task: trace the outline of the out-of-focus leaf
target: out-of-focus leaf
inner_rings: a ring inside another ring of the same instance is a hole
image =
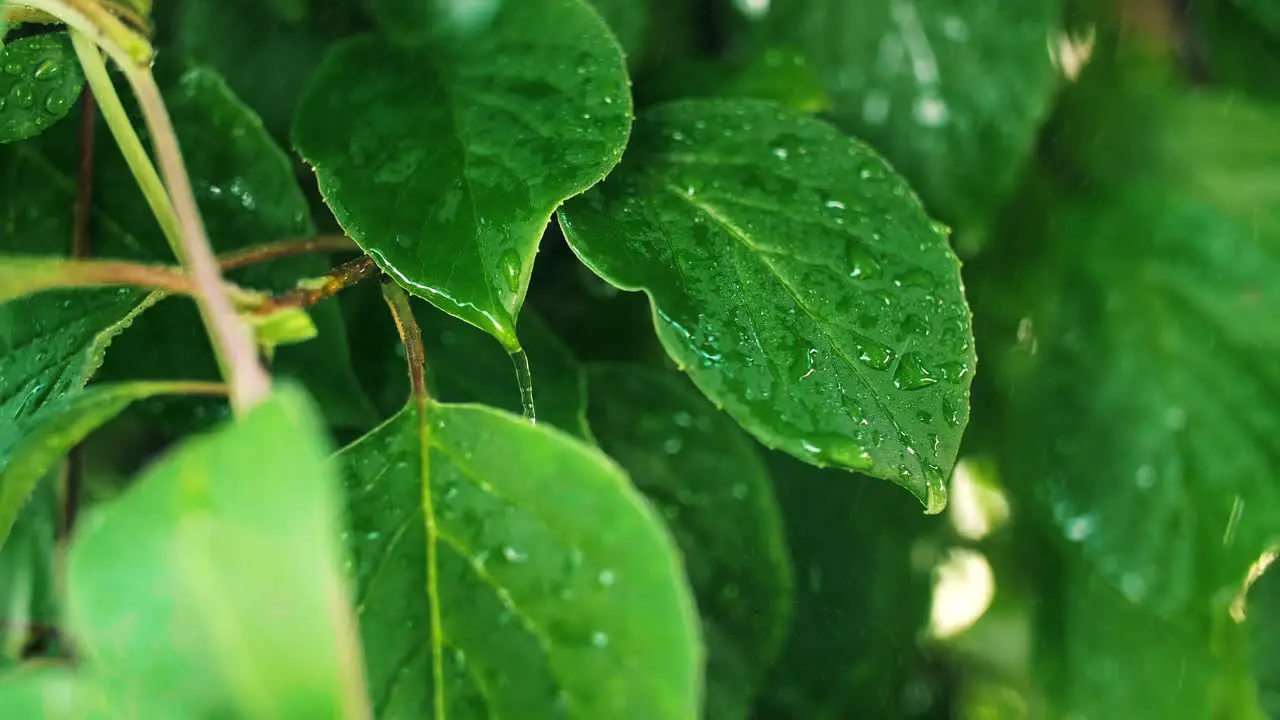
[[[1061,24],[1060,0],[1027,0],[1014,4],[993,0],[946,0],[924,3],[907,0],[774,0],[753,22],[753,31],[771,42],[799,47],[817,67],[832,98],[832,116],[841,127],[870,143],[909,179],[932,212],[963,229],[979,222],[1010,190],[1031,149],[1039,126],[1046,117],[1058,82],[1049,51]]]
[[[423,414],[414,404],[338,455],[348,487],[359,613],[373,703],[378,717],[527,718],[583,717],[645,720],[695,717],[699,709],[703,657],[694,606],[675,547],[660,521],[619,470],[600,453],[558,432],[490,408],[430,404]]]
[[[66,33],[51,33],[20,39],[0,46],[0,143],[7,143],[25,139],[39,134],[66,116],[74,106],[84,84],[84,77]]]
[[[1236,6],[1269,34],[1274,42],[1280,42],[1280,4],[1273,0],[1233,0]]]
[[[639,101],[647,105],[694,97],[736,97],[771,101],[798,113],[815,113],[830,108],[830,99],[815,68],[803,55],[791,48],[771,47],[736,65],[727,65],[719,60],[689,60],[673,64],[660,70],[642,86]]]
[[[644,43],[651,19],[651,0],[590,0],[590,2],[603,17],[627,56],[629,66],[638,67],[643,60]]]
[[[680,376],[632,364],[602,364],[589,367],[590,426],[601,447],[627,470],[635,484],[663,514],[682,551],[685,568],[697,599],[707,644],[706,718],[727,719],[748,717],[761,682],[781,649],[790,621],[793,588],[779,511],[769,476],[752,440],[729,418],[717,410]]]
[[[627,75],[619,47],[598,14],[578,0],[540,0],[471,4],[383,1],[376,4],[387,29],[407,46],[391,46],[383,37],[363,36],[338,44],[330,52],[300,104],[293,130],[294,143],[316,172],[324,197],[349,235],[409,291],[496,337],[509,351],[520,349],[515,330],[539,240],[552,213],[563,201],[593,185],[618,163],[630,129],[631,106]]]
[[[66,625],[82,661],[79,667],[109,691],[113,714],[129,713],[129,707],[182,707],[184,716],[366,718],[361,660],[341,569],[339,490],[318,415],[303,393],[286,386],[235,423],[184,444],[150,470],[119,497],[89,510],[80,522],[67,557]]]
[[[704,393],[764,443],[819,465],[831,464],[897,482],[915,495],[933,513],[946,506],[946,483],[968,415],[968,391],[975,363],[969,316],[956,259],[941,227],[931,221],[901,178],[872,149],[822,123],[784,112],[774,104],[746,100],[669,103],[642,116],[624,162],[607,180],[562,208],[559,219],[571,246],[590,268],[620,289],[646,291],[654,308],[654,321],[664,347]]]
[[[9,536],[0,547],[0,670],[18,662],[27,644],[39,638],[44,641],[51,640],[49,630],[57,624],[58,616],[53,575],[59,507],[54,483],[41,483],[23,508]]]
[[[1022,228],[1018,238],[1039,237],[1041,246],[1016,271],[1005,267],[978,268],[978,311],[1018,326],[1017,335],[988,343],[1007,402],[1006,427],[1000,439],[1008,484],[1061,533],[1129,601],[1174,617],[1189,607],[1198,613],[1229,598],[1259,554],[1280,536],[1280,488],[1273,480],[1280,449],[1272,439],[1280,432],[1280,365],[1273,361],[1280,353],[1280,248],[1187,196],[1139,184],[1059,200],[1043,210],[1045,219]]]
[[[834,720],[846,718],[896,718],[918,716],[928,710],[932,698],[918,640],[929,619],[932,565],[921,565],[918,556],[928,556],[928,539],[940,530],[941,520],[921,515],[906,496],[881,483],[851,482],[832,470],[821,470],[773,452],[768,458],[796,577],[796,601],[790,638],[764,687],[759,717]]]
[[[1258,693],[1258,703],[1264,713],[1271,718],[1280,716],[1280,663],[1276,662],[1280,655],[1280,573],[1273,567],[1258,578],[1248,590],[1244,631],[1249,642],[1248,657],[1251,664]],[[1273,564],[1275,557],[1274,552],[1268,557]]]

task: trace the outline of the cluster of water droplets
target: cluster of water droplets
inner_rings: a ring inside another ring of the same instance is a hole
[[[3,66],[3,74],[0,78],[0,88],[8,86],[6,90],[0,91],[0,123],[5,135],[15,138],[30,137],[66,114],[76,99],[82,84],[77,70],[68,63],[54,58],[45,58],[34,65],[14,59],[7,60]],[[38,37],[14,43],[9,49],[20,48],[21,43],[50,42]]]

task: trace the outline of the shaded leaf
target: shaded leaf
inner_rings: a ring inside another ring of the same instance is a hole
[[[500,412],[476,406],[429,405],[425,419],[413,404],[339,455],[348,487],[358,603],[373,702],[380,717],[453,717],[693,718],[699,709],[702,655],[693,604],[673,542],[622,472],[601,455],[561,434]]]
[[[956,260],[940,227],[931,222],[904,183],[873,150],[821,123],[788,114],[765,102],[743,101],[685,101],[655,109],[640,119],[625,161],[604,183],[566,205],[559,215],[568,241],[585,263],[615,286],[649,294],[661,343],[704,392],[761,441],[813,463],[854,469],[902,484],[934,513],[946,506],[945,484],[968,416],[968,390],[975,362],[969,320]]]
[[[638,67],[644,59],[644,42],[648,33],[652,14],[650,0],[589,0],[604,19],[624,51],[630,67]]]
[[[795,46],[805,52],[819,70],[833,102],[832,117],[843,128],[870,143],[909,179],[932,212],[963,229],[979,221],[1011,190],[1019,170],[1030,155],[1037,130],[1047,116],[1058,82],[1048,49],[1062,23],[1060,0],[1031,0],[1012,5],[996,0],[946,0],[924,4],[910,0],[882,0],[852,3],[841,0],[774,0],[752,30],[771,42]]]
[[[1280,573],[1272,567],[1257,579],[1248,590],[1246,624],[1244,630],[1248,638],[1248,658],[1253,669],[1258,693],[1258,704],[1268,717],[1280,717],[1280,665],[1276,661],[1280,656]],[[1274,565],[1275,554],[1271,553],[1270,560]]]
[[[59,508],[54,482],[40,483],[20,513],[9,536],[0,546],[0,669],[19,662],[24,651],[33,650],[29,645],[49,645],[51,630],[58,621],[53,572],[56,560],[56,538]]]
[[[74,106],[84,84],[84,77],[66,33],[49,33],[20,39],[0,46],[0,143],[7,143],[35,136],[65,117]]]
[[[1065,200],[1042,209],[1044,218],[1026,229],[1044,239],[1044,247],[1015,272],[1006,267],[981,269],[982,310],[1020,325],[1018,336],[991,339],[1009,414],[1001,442],[1010,487],[1023,496],[1130,601],[1167,614],[1222,603],[1241,584],[1250,565],[1280,534],[1280,489],[1272,479],[1280,458],[1274,438],[1280,430],[1280,325],[1273,310],[1280,305],[1280,250],[1204,205],[1146,184]]]
[[[768,458],[796,577],[794,618],[788,643],[765,685],[759,717],[812,719],[912,717],[928,708],[929,694],[918,639],[929,618],[932,566],[919,564],[920,549],[940,530],[942,520],[922,516],[907,498],[885,484],[843,480],[834,470],[821,470],[773,452]]]
[[[792,578],[772,483],[751,439],[678,376],[631,364],[598,364],[589,367],[591,429],[603,449],[626,469],[636,486],[662,513],[683,554],[686,571],[696,596],[707,643],[707,718],[746,718],[763,677],[780,650],[791,619]]]
[[[359,654],[340,572],[340,511],[337,488],[318,417],[304,394],[286,386],[233,425],[186,443],[151,469],[122,495],[85,513],[67,556],[66,622],[85,670],[109,690],[116,711],[133,704],[159,702],[198,716],[359,717],[364,700]],[[281,588],[287,589],[288,603],[281,603]]]
[[[1243,12],[1247,14],[1256,24],[1267,31],[1274,40],[1280,40],[1280,4],[1272,0],[1234,0],[1235,5]]]
[[[493,335],[509,350],[518,349],[515,320],[523,303],[538,242],[552,212],[562,201],[594,184],[618,162],[630,128],[632,108],[620,49],[597,14],[577,0],[525,0],[464,7],[450,4],[382,2],[383,12],[396,18],[395,29],[422,44],[396,48],[373,36],[358,37],[333,47],[300,104],[294,127],[294,143],[316,172],[324,197],[349,235],[408,290]]]

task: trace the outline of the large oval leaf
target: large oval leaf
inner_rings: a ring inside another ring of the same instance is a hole
[[[1061,0],[1022,0],[1014,4],[992,0],[941,0],[924,3],[913,0],[774,0],[758,21],[767,40],[801,47],[820,71],[832,100],[833,120],[879,149],[915,186],[931,210],[949,222],[966,226],[980,220],[1008,192],[1032,148],[1037,130],[1046,117],[1059,82],[1049,49],[1061,27]]]
[[[598,453],[555,431],[479,406],[430,405],[425,419],[414,404],[339,455],[348,486],[360,620],[374,705],[378,717],[529,718],[693,719],[698,713],[702,658],[693,604],[674,545],[657,517],[630,486],[624,474]]]
[[[759,685],[781,648],[791,618],[792,576],[772,483],[754,443],[740,428],[699,395],[681,376],[631,364],[599,364],[588,367],[591,396],[589,418],[594,436],[604,450],[628,471],[637,487],[661,510],[682,551],[689,579],[697,598],[707,644],[707,717],[722,720],[749,717]]]
[[[84,671],[110,689],[112,717],[132,713],[131,708],[173,707],[182,707],[182,715],[201,717],[266,717],[367,718],[359,650],[341,568],[339,491],[318,416],[302,392],[285,387],[234,424],[188,442],[144,474],[122,496],[86,512],[67,555],[66,624]]]
[[[945,484],[968,414],[968,392],[975,361],[958,263],[941,228],[930,221],[904,181],[873,150],[820,122],[790,115],[767,103],[752,101],[689,101],[657,108],[639,121],[626,160],[604,183],[566,205],[559,216],[571,246],[593,270],[620,288],[645,291],[652,300],[660,340],[702,390],[763,442],[816,464],[831,464],[899,482],[936,513],[945,505]]]
[[[382,267],[410,291],[495,336],[510,350],[520,347],[514,330],[541,234],[557,205],[600,180],[619,160],[632,120],[628,82],[620,49],[599,16],[579,0],[520,0],[461,7],[453,3],[413,3],[404,13],[430,15],[427,27],[412,45],[392,46],[373,36],[357,37],[332,49],[300,103],[293,130],[296,147],[314,167],[324,196],[343,227]]]
[[[52,33],[17,40],[7,44],[0,44],[0,144],[36,136],[67,115],[74,106],[84,84],[84,77],[66,33]]]

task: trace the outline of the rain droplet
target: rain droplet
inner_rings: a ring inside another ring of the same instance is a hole
[[[895,357],[894,351],[887,346],[868,338],[862,338],[856,345],[858,359],[870,368],[878,370],[885,370],[891,365]]]
[[[10,91],[10,97],[19,107],[28,108],[32,107],[34,103],[34,98],[31,90],[27,85],[19,83],[13,86]]]
[[[1094,526],[1094,519],[1088,515],[1083,515],[1072,518],[1067,521],[1065,529],[1066,533],[1068,539],[1074,542],[1080,542],[1084,540],[1092,534]]]
[[[834,435],[820,435],[801,442],[802,448],[817,459],[837,466],[860,470],[870,469],[874,463],[872,456],[862,445],[842,436]]]
[[[38,64],[34,71],[33,75],[36,79],[45,80],[52,79],[61,73],[62,65],[57,61],[50,59],[46,59]]]
[[[942,414],[945,422],[951,427],[957,427],[960,422],[960,416],[958,410],[947,400],[943,400],[942,405]]]
[[[499,260],[499,264],[502,276],[503,276],[510,291],[514,293],[518,292],[521,278],[521,266],[519,254],[513,250],[509,249],[503,252]]]
[[[65,112],[69,106],[70,102],[65,95],[58,93],[51,93],[46,99],[44,105],[46,112],[55,115],[59,115]]]
[[[918,390],[937,383],[939,378],[924,365],[923,359],[919,353],[913,352],[905,353],[893,375],[894,386],[903,390]]]
[[[849,277],[861,280],[871,280],[879,277],[882,272],[882,267],[871,251],[858,242],[850,241],[847,245],[846,251],[849,268]]]

